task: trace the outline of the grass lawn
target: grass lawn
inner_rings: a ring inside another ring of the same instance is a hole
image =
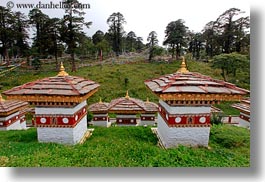
[[[24,131],[0,131],[0,166],[5,167],[81,167],[250,167],[250,132],[246,129],[232,126],[222,125],[214,125],[211,129],[210,140],[209,145],[211,149],[203,148],[192,148],[183,146],[173,149],[163,149],[157,146],[157,138],[151,131],[150,127],[109,127],[111,128],[96,127],[91,137],[82,145],[68,146],[50,143],[38,143],[36,129],[32,128]]]

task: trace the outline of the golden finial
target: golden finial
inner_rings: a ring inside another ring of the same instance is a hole
[[[101,96],[99,102],[101,105],[102,101]]]
[[[1,93],[0,95],[0,102],[5,101],[5,99],[3,99]]]
[[[149,103],[149,98],[147,97],[146,103]]]
[[[65,69],[62,62],[61,61],[60,70],[57,76],[68,76],[69,75],[66,71],[65,73]]]
[[[184,56],[182,56],[182,61],[181,66],[178,70],[177,72],[184,73],[188,73],[189,71],[187,69]]]
[[[125,99],[129,99],[130,97],[128,93],[128,89],[126,93]]]

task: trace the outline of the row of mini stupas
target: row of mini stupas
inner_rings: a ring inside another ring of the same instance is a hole
[[[158,109],[158,105],[154,103],[149,101],[149,99],[145,102],[139,99],[133,98],[130,97],[127,90],[126,96],[112,100],[110,103],[102,102],[101,100],[97,103],[93,104],[88,107],[88,110],[92,112],[93,114],[92,124],[96,126],[104,126],[109,127],[111,124],[110,119],[109,121],[108,113],[115,113],[116,115],[116,124],[120,126],[151,125],[155,125],[155,120]],[[140,119],[138,122],[137,119],[137,114],[140,114]]]
[[[157,125],[157,135],[162,145],[166,148],[175,147],[179,145],[204,146],[208,146],[210,130],[210,123],[211,105],[223,101],[239,101],[250,91],[239,88],[232,84],[205,76],[198,73],[192,73],[187,70],[184,58],[183,57],[181,67],[176,73],[170,74],[154,79],[145,81],[146,86],[159,97]],[[35,106],[35,116],[38,139],[41,142],[53,142],[67,144],[76,144],[83,140],[87,135],[87,105],[86,100],[97,91],[99,85],[93,81],[74,76],[70,76],[66,73],[62,64],[58,76],[46,78],[25,84],[3,92],[7,99],[26,101]],[[109,111],[117,114],[117,123],[136,123],[135,114],[141,110],[141,120],[152,120],[153,113],[148,111],[149,106],[128,96],[113,100],[107,107]],[[17,117],[18,113],[11,116],[7,117],[8,110],[4,112],[0,116],[4,118],[3,125],[7,126],[10,118]],[[107,119],[107,115],[99,115],[98,119],[102,120],[104,116]],[[125,105],[130,111],[124,110]],[[22,107],[22,105],[18,104],[18,108]],[[14,113],[18,110],[14,109]]]
[[[66,144],[75,144],[83,141],[88,136],[89,132],[87,128],[87,104],[86,100],[97,91],[99,85],[93,81],[75,76],[70,76],[66,73],[62,64],[61,63],[60,71],[56,77],[50,77],[35,81],[19,86],[3,92],[7,99],[26,101],[31,105],[35,106],[35,116],[37,131],[38,141],[43,142],[52,142]]]

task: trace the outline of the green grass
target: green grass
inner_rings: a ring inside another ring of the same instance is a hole
[[[240,111],[236,109],[231,107],[231,105],[235,102],[221,102],[220,104],[216,104],[213,106],[217,107],[223,111],[225,115],[229,115],[236,116],[240,114]]]
[[[0,166],[4,167],[84,167],[250,167],[250,135],[249,130],[237,127],[224,125],[214,125],[211,129],[210,140],[209,145],[211,149],[203,148],[193,148],[182,146],[172,149],[163,149],[157,146],[157,139],[149,127],[113,127],[107,128],[99,127],[95,127],[93,134],[83,145],[68,146],[50,143],[38,143],[37,138],[36,129],[34,128],[24,131],[0,131]]]

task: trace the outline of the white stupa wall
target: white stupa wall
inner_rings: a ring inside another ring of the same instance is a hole
[[[238,126],[246,128],[250,128],[250,115],[246,114],[245,114],[241,112],[240,114]]]
[[[87,130],[87,116],[86,113],[74,127],[53,127],[55,126],[49,127],[50,126],[38,127],[37,125],[37,129],[38,141],[41,142],[50,142],[62,144],[66,144],[73,145],[79,142],[83,137]],[[36,107],[35,112],[36,116],[41,115],[59,115],[57,116],[64,115],[73,115],[84,107],[86,106],[86,101],[83,101],[83,102],[79,104],[73,108],[48,108]]]
[[[176,147],[179,145],[194,146],[203,146],[207,147],[208,146],[210,131],[210,126],[206,125],[202,127],[195,124],[183,123],[180,124],[176,123],[172,123],[170,127],[165,120],[166,119],[173,116],[184,115],[193,117],[198,114],[206,115],[210,114],[211,108],[210,106],[171,106],[164,102],[165,101],[160,100],[159,103],[164,109],[167,112],[166,117],[163,118],[159,112],[158,114],[157,123],[157,132],[165,148],[169,148]],[[162,108],[159,108],[160,113],[161,112]]]
[[[158,115],[158,123],[157,130],[159,137],[160,137],[164,147],[167,148],[171,148],[179,146],[177,145],[194,146],[202,146],[206,147],[208,146],[210,131],[210,127],[168,127],[168,126],[160,115],[159,113]]]
[[[18,120],[16,121],[10,125],[6,127],[0,127],[0,130],[3,130],[1,131],[6,130],[21,130],[22,128],[20,122],[20,120]]]
[[[159,104],[164,107],[166,111],[170,114],[196,114],[201,113],[199,114],[206,113],[211,113],[211,106],[176,106],[172,107],[174,106],[169,106],[168,104],[161,100],[159,100]]]
[[[137,125],[143,126],[147,125],[148,126],[154,126],[156,121],[155,118],[156,120],[155,114],[141,114],[141,118],[139,124]],[[152,119],[147,119],[149,118],[154,118]]]
[[[111,125],[111,123],[108,118],[108,114],[94,114],[93,118],[94,119],[90,122],[95,126],[110,127]],[[103,119],[104,117],[104,121]]]
[[[87,130],[87,118],[86,116],[81,119],[81,121],[73,128],[58,128],[38,127],[37,129],[38,137],[38,141],[41,142],[46,142],[44,143],[50,142],[62,144],[66,144],[73,145],[78,143],[83,137]]]
[[[27,129],[26,122],[27,121],[22,121],[24,122],[20,123],[21,127],[21,129]]]
[[[25,116],[24,115],[20,116],[19,117],[20,112],[15,112],[17,113],[14,113],[8,116],[4,117],[0,117],[0,123],[1,123],[0,125],[3,125],[3,122],[9,122],[8,125],[9,126],[1,127],[0,126],[0,130],[19,130],[28,128],[26,126]],[[15,119],[15,123],[14,120],[14,118]],[[11,121],[12,119],[13,121]],[[23,120],[25,121],[22,121]]]

